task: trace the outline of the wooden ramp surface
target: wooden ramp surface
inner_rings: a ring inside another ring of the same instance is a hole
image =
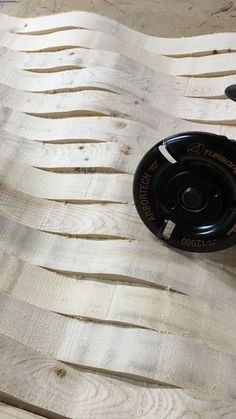
[[[236,32],[175,39],[151,37],[135,31],[108,18],[86,12],[72,12],[58,15],[26,19],[0,15],[0,137],[0,418],[144,418],[236,418],[236,283],[235,248],[213,254],[189,254],[169,248],[155,238],[140,221],[134,206],[132,192],[133,175],[139,161],[148,149],[166,136],[183,131],[200,130],[223,134],[236,139],[236,104],[225,98],[224,91],[228,85],[236,83]]]

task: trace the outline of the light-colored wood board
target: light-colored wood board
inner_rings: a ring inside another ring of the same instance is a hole
[[[84,0],[70,0],[63,2],[56,0],[51,3],[46,0],[20,0],[16,3],[0,3],[1,12],[14,16],[29,17],[61,13],[71,11],[88,11],[98,13],[104,16],[108,16],[134,29],[154,36],[171,37],[193,36],[203,34],[228,31],[235,31],[234,21],[232,16],[234,15],[234,4],[228,3],[222,7],[221,0],[207,0],[207,2],[196,4],[192,4],[190,0],[161,0],[157,4],[155,0],[149,0],[148,4],[138,3],[134,0],[127,1],[125,0],[120,0],[119,4],[107,3],[101,0],[92,1]]]
[[[86,39],[90,48],[95,43],[94,38],[97,37],[96,44],[106,49],[107,45],[115,51],[117,45],[127,45],[127,49],[135,48],[140,51],[141,56],[142,50],[157,54],[182,56],[195,54],[197,55],[212,54],[214,50],[221,51],[235,50],[235,44],[236,36],[234,32],[230,33],[222,33],[199,36],[187,38],[162,38],[152,37],[133,30],[109,18],[84,12],[77,12],[81,14],[80,19],[81,25],[66,24],[67,31],[63,31],[65,23],[66,15],[61,15],[57,16],[57,20],[51,16],[42,18],[35,18],[34,21],[26,20],[17,23],[17,18],[1,15],[1,26],[3,31],[20,32],[41,32],[46,28],[46,35],[41,35],[45,41],[43,48],[39,48],[36,41],[36,49],[43,49],[47,47],[47,40],[53,42],[55,33],[51,33],[47,34],[47,29],[52,27],[60,27],[61,31],[56,33],[61,41],[67,45],[78,45],[78,35],[87,32],[85,37],[80,39]],[[12,36],[2,36],[1,43],[8,47],[17,48],[21,48],[23,36],[12,34]],[[12,22],[14,26],[22,22],[23,25],[10,29]],[[86,31],[79,29],[70,30],[70,27],[77,27],[87,29]],[[29,39],[33,40],[34,35],[28,35]]]
[[[79,318],[124,325],[131,325],[186,337],[203,343],[215,349],[236,354],[235,321],[235,310],[225,305],[220,306],[208,303],[201,299],[186,296],[173,292],[138,286],[81,279],[61,275],[25,263],[12,256],[2,253],[1,260],[0,289],[5,292],[24,301],[54,312]]]
[[[34,413],[31,413],[14,406],[12,406],[8,404],[0,402],[0,411],[1,419],[43,419],[42,416],[35,415]],[[0,392],[0,399],[1,397],[1,390]]]
[[[236,356],[228,353],[214,350],[201,343],[195,342],[185,337],[162,333],[158,334],[154,331],[129,327],[121,327],[82,321],[69,318],[47,311],[13,298],[2,292],[0,298],[1,302],[0,307],[1,314],[0,319],[0,333],[5,336],[31,348],[38,352],[72,364],[105,372],[109,372],[126,377],[157,383],[162,383],[168,386],[175,386],[191,391],[200,397],[211,397],[221,400],[235,399],[235,380]]]
[[[56,200],[79,202],[82,201],[85,203],[94,202],[106,202],[129,203],[133,202],[132,187],[133,176],[128,174],[116,174],[90,173],[86,174],[82,173],[71,173],[67,174],[61,173],[54,173],[34,168],[21,164],[17,164],[16,160],[11,160],[0,158],[0,176],[1,182],[21,192],[41,198]]]
[[[49,144],[32,141],[4,133],[1,135],[0,150],[1,156],[8,159],[15,159],[20,163],[26,164],[40,168],[61,172],[66,172],[87,173],[91,172],[134,173],[139,162],[143,156],[144,150],[139,147],[132,147],[122,143],[114,142],[92,143],[80,145],[74,144]]]
[[[85,90],[105,90],[121,94],[130,94],[140,99],[144,102],[155,104],[157,95],[163,95],[171,90],[171,94],[179,96],[206,98],[225,98],[224,90],[230,85],[235,84],[236,80],[236,75],[211,78],[178,77],[160,72],[155,72],[148,69],[144,72],[142,66],[140,69],[140,76],[114,69],[106,68],[106,62],[103,67],[94,66],[77,70],[73,70],[54,73],[36,73],[3,66],[0,76],[0,82],[10,87],[25,91],[34,92],[56,93]]]
[[[157,240],[141,221],[133,204],[126,205],[116,204],[105,204],[100,200],[91,201],[87,206],[88,196],[80,201],[81,205],[77,201],[71,200],[77,204],[70,205],[67,200],[63,203],[47,200],[30,195],[8,186],[8,181],[6,177],[0,188],[1,198],[1,205],[0,203],[1,214],[23,225],[41,230],[75,237],[99,239],[113,239],[115,238],[144,240],[156,244]],[[226,249],[225,251],[203,254],[202,258],[218,263],[223,264],[224,268],[234,269],[234,262],[233,249]],[[40,184],[42,190],[47,181],[47,175],[44,182],[40,181],[40,178],[35,177],[34,170],[25,167],[29,172],[23,171],[23,176],[28,173],[29,178],[33,178],[38,188]],[[11,186],[17,187],[17,183],[9,176],[10,181],[12,181]],[[104,175],[103,180],[104,185],[110,180]],[[53,184],[52,174],[49,173],[49,179]],[[24,182],[26,188],[30,186],[28,181]],[[201,259],[201,254],[191,256]],[[68,177],[63,176],[61,180],[68,180]],[[7,165],[12,163],[5,162]],[[57,178],[53,179],[56,183]],[[46,175],[47,173],[40,172]]]
[[[150,419],[157,416],[161,419],[168,417],[177,418],[182,415],[204,415],[211,419],[229,417],[234,417],[236,410],[235,401],[221,401],[202,399],[197,399],[184,390],[160,388],[156,386],[118,379],[111,376],[107,376],[93,372],[72,368],[49,357],[44,356],[18,343],[1,336],[0,345],[0,365],[2,373],[2,379],[0,383],[0,394],[2,399],[6,398],[13,403],[17,401],[28,410],[50,417],[54,414],[60,415],[60,418],[76,419],[88,417],[96,419],[108,418],[110,419],[115,417],[119,419],[132,416],[144,419]],[[34,386],[32,386],[32,376],[34,380]]]
[[[129,144],[116,141],[116,135],[110,137],[113,141],[108,141],[78,144],[60,144],[43,142],[35,141],[2,131],[0,131],[1,142],[0,145],[0,154],[3,159],[15,160],[19,163],[53,171],[62,172],[91,173],[99,172],[106,173],[121,173],[134,174],[139,163],[146,151],[156,144],[157,140],[155,136],[147,138],[142,136],[142,131],[140,133],[140,141],[137,145],[136,138],[130,137],[122,137]],[[87,135],[82,125],[82,133],[88,138],[92,129],[96,130],[96,117],[90,124],[90,118],[86,118],[88,122],[87,127]],[[104,119],[104,126],[109,125],[108,121]],[[36,122],[39,123],[40,119],[36,118]],[[27,117],[25,122],[30,121]],[[101,139],[103,139],[102,132],[101,133]],[[82,122],[87,121],[83,118]],[[141,131],[143,126],[140,126]]]
[[[158,132],[142,124],[126,119],[114,117],[86,117],[80,117],[57,119],[45,118],[43,119],[2,107],[0,110],[1,135],[4,139],[6,132],[12,136],[25,138],[31,140],[60,143],[81,142],[99,142],[110,141],[119,142],[136,145],[140,147],[149,147],[155,144]],[[228,134],[232,135],[234,131],[234,127],[230,126],[220,126],[219,129]],[[209,129],[214,129],[213,125],[208,125]],[[190,126],[195,126],[195,124],[190,123]],[[173,122],[171,117],[169,122]],[[163,130],[166,125],[163,124]],[[183,127],[185,126],[183,120]]]
[[[41,118],[2,107],[0,110],[1,135],[3,139],[7,133],[11,135],[37,141],[69,143],[70,142],[98,142],[111,141],[124,143],[130,146],[134,146],[142,149],[146,151],[162,139],[174,133],[189,131],[202,130],[227,136],[233,140],[235,137],[235,127],[227,125],[199,124],[175,118],[159,111],[155,109],[155,120],[150,122],[151,125],[155,125],[156,129],[153,129],[145,124],[136,122],[129,119],[123,115],[119,117],[94,116],[86,117],[66,117],[58,119],[46,118]]]
[[[1,183],[0,188],[0,213],[5,216],[17,222],[28,226],[32,228],[39,229],[44,231],[79,237],[102,238],[113,238],[136,239],[151,241],[155,241],[154,237],[151,233],[141,221],[133,204],[128,205],[114,204],[104,205],[99,201],[93,205],[89,204],[75,205],[67,203],[66,205],[63,203],[37,198],[10,188]]]
[[[134,76],[140,77],[148,71],[156,71],[174,75],[185,76],[206,77],[231,75],[236,73],[235,56],[234,52],[203,57],[192,57],[178,58],[159,56],[153,56],[146,62],[139,62],[126,56],[113,51],[100,50],[95,48],[91,49],[83,48],[70,48],[65,50],[49,52],[32,53],[21,52],[8,49],[0,46],[0,54],[2,62],[10,67],[44,73],[62,71],[68,69],[70,70],[78,68],[95,67],[104,67],[114,69],[125,72]]]
[[[102,241],[68,238],[34,230],[1,217],[1,226],[0,247],[2,251],[11,254],[28,263],[59,271],[105,279],[122,281],[137,282],[144,284],[173,289],[182,293],[194,296],[201,296],[217,304],[235,304],[235,258],[234,253],[227,252],[227,266],[231,267],[232,273],[221,266],[204,259],[193,257],[188,254],[184,254],[169,248],[156,239],[155,246],[150,242],[119,240],[106,240]],[[225,253],[217,252],[217,259],[220,263],[221,258],[226,265]],[[194,280],[191,279],[194,271]]]
[[[142,123],[146,124],[155,129],[159,126],[159,121],[157,120],[158,110],[167,114],[180,118],[199,122],[235,124],[236,120],[235,112],[236,108],[236,104],[231,100],[194,98],[180,97],[165,93],[156,97],[155,106],[144,102],[130,95],[120,95],[104,91],[87,90],[78,92],[60,93],[54,95],[39,93],[24,92],[1,85],[0,90],[3,99],[2,105],[14,111],[19,111],[39,116],[63,118],[69,116],[103,116],[119,116],[127,117]]]
[[[133,189],[133,175],[129,174],[119,173],[64,173],[52,172],[35,168],[24,164],[17,163],[15,156],[14,160],[0,158],[0,182],[6,187],[27,195],[31,195],[36,198],[45,199],[64,202],[65,206],[69,202],[76,204],[116,203],[125,204],[134,204]]]
[[[169,133],[180,131],[182,127],[191,127],[195,130],[206,125],[187,123],[169,115],[213,123],[235,123],[234,105],[227,100],[222,101],[182,98],[184,94],[218,95],[228,82],[234,82],[234,78],[220,78],[218,86],[213,78],[207,93],[204,86],[207,80],[192,80],[189,85],[182,78],[176,91],[169,76],[159,76],[141,64],[147,57],[151,67],[160,66],[161,61],[167,65],[179,61],[185,66],[196,58],[165,58],[146,51],[128,41],[121,42],[113,37],[87,30],[56,31],[47,35],[27,35],[1,34],[2,41],[13,39],[13,49],[22,44],[34,40],[38,49],[41,42],[46,41],[43,48],[66,47],[67,42],[77,36],[79,43],[94,41],[98,50],[89,49],[79,65],[77,54],[81,48],[38,54],[39,68],[31,67],[33,74],[15,69],[28,64],[24,57],[29,56],[28,65],[36,66],[37,56],[2,49],[4,67],[11,65],[14,69],[11,75],[3,74],[1,89],[5,107],[1,109],[1,150],[7,160],[2,159],[2,181],[3,213],[6,218],[1,218],[2,233],[0,238],[1,248],[6,254],[3,258],[1,277],[2,284],[13,297],[2,295],[10,314],[4,313],[9,324],[6,334],[36,350],[84,367],[135,378],[139,380],[151,380],[189,389],[196,394],[224,399],[234,397],[234,357],[227,352],[234,352],[234,339],[230,339],[231,321],[235,308],[235,259],[232,252],[219,252],[216,259],[199,255],[183,254],[167,247],[146,232],[147,238],[140,231],[141,220],[136,224],[131,195],[132,175],[56,174],[29,167],[37,162],[51,165],[50,169],[68,170],[67,163],[72,168],[81,153],[81,161],[77,163],[87,169],[133,172],[139,158],[149,147]],[[154,321],[146,315],[154,290],[159,295],[158,312],[154,311]],[[43,295],[37,291],[41,275],[45,284],[54,284],[47,296],[47,306],[43,305]],[[46,137],[46,142],[102,142],[98,144],[88,144],[77,153],[72,154],[80,145],[42,144]],[[90,311],[97,296],[111,296],[94,314]],[[122,339],[129,343],[132,353],[126,361],[119,349]],[[235,136],[235,128],[216,125],[209,129]],[[90,321],[74,320],[45,310],[53,310],[53,304],[58,303],[58,313],[77,316]],[[49,74],[38,74],[47,71],[46,56],[54,69],[72,70],[55,73],[55,78]],[[137,302],[131,288],[135,289],[136,297],[144,303],[139,318],[129,308],[135,309]],[[87,69],[73,71],[71,63],[75,57],[75,66],[83,67],[91,60],[92,80]],[[81,232],[84,238],[74,238],[37,231],[46,227],[53,233],[68,234],[75,236]],[[72,197],[74,205],[56,202],[47,202],[44,198],[64,200],[66,196]],[[32,312],[31,331],[25,318],[19,314],[26,311]],[[215,74],[228,74],[220,58]],[[107,222],[111,208],[118,210],[115,222]],[[32,89],[32,81],[37,83],[38,93],[26,93],[18,89]],[[34,318],[41,322],[42,307],[46,319],[35,331]],[[57,87],[48,94],[40,80]],[[214,57],[204,57],[210,75]],[[161,80],[163,85],[172,87],[172,95],[166,95],[166,88],[157,88]],[[124,49],[128,59],[108,51],[114,47],[122,54]],[[68,292],[62,301],[56,297],[66,287]],[[105,70],[100,65],[106,54],[109,64]],[[130,215],[134,222],[130,227],[128,238],[126,228]],[[88,304],[79,314],[85,292]],[[159,289],[163,287],[187,294],[186,296]],[[52,350],[53,335],[58,339],[58,347]],[[160,342],[161,353],[157,357],[158,343],[149,345],[152,340]],[[37,266],[65,272],[63,276]],[[109,149],[110,155],[108,162],[101,154]],[[55,67],[57,58],[65,59],[63,68],[62,63]],[[62,157],[66,149],[71,150],[67,160]],[[150,355],[147,362],[140,362],[140,353],[144,353],[144,360]],[[18,153],[26,166],[16,162]],[[178,301],[180,308],[178,317],[174,308]],[[191,311],[193,318],[184,313],[184,307]],[[227,319],[222,314],[224,304],[227,308]],[[80,285],[80,300],[76,298],[76,291]],[[85,352],[86,340],[93,342]],[[81,209],[87,222],[82,225]],[[99,91],[102,87],[117,94]],[[29,301],[30,288],[35,300]],[[31,273],[31,282],[23,275]],[[185,355],[189,351],[194,362]],[[219,333],[214,321],[218,318]],[[147,90],[151,93],[142,94],[142,88]],[[155,93],[160,96],[159,102],[155,100]],[[2,318],[3,329],[8,323]],[[86,92],[71,91],[86,88]],[[119,236],[133,240],[118,240]],[[39,116],[27,115],[20,112],[32,113]],[[99,344],[104,349],[98,354]],[[60,167],[51,167],[60,161]],[[100,241],[95,239],[106,238],[111,240]],[[189,113],[188,107],[193,108],[193,114]],[[168,104],[163,108],[164,97]],[[140,80],[145,79],[139,90]],[[113,346],[117,355],[112,356]],[[122,140],[125,149],[120,150]],[[52,219],[56,209],[58,216]],[[97,153],[92,157],[94,146]],[[115,334],[120,342],[116,345]],[[115,60],[119,61],[114,71]],[[164,306],[167,318],[163,317]],[[96,56],[101,53],[100,62]],[[230,63],[231,73],[235,71]],[[151,367],[156,358],[155,368]],[[57,328],[61,334],[55,335]],[[71,78],[72,88],[68,87]],[[38,308],[27,303],[37,304]],[[189,333],[186,338],[185,327]],[[132,286],[124,283],[133,282]],[[173,354],[172,347],[177,348]]]

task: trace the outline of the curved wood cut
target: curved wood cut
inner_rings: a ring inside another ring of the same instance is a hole
[[[158,387],[152,384],[139,385],[134,381],[122,379],[109,375],[95,373],[82,369],[74,368],[43,355],[17,342],[1,336],[0,345],[0,366],[2,373],[2,379],[0,383],[0,390],[1,398],[9,402],[20,404],[23,408],[48,416],[54,414],[64,418],[73,419],[87,415],[94,419],[115,415],[119,416],[122,411],[127,415],[134,415],[142,419],[158,415],[162,416],[175,414],[179,415],[194,414],[208,415],[209,419],[214,419],[216,414],[220,419],[227,415],[234,416],[236,412],[235,402],[229,401],[211,401],[207,398],[197,399],[186,391],[179,389]],[[36,384],[32,387],[32,375]]]
[[[84,201],[85,203],[94,202],[105,202],[130,203],[133,201],[132,194],[132,176],[127,174],[101,174],[97,173],[79,174],[70,174],[52,173],[27,166],[18,164],[14,160],[0,159],[0,181],[5,184],[23,193],[34,195],[39,198],[44,198],[53,200],[77,202]]]
[[[15,156],[18,162],[45,169],[61,172],[92,173],[96,172],[127,173],[133,174],[144,152],[143,148],[130,146],[116,142],[87,143],[82,145],[74,144],[50,144],[37,142],[24,139],[20,137],[14,137],[4,133],[1,137],[0,148],[0,153],[3,158],[12,159],[12,156]]]
[[[234,248],[214,253],[185,253],[170,247],[150,233],[139,217],[134,205],[133,190],[133,175],[144,154],[152,147],[170,135],[188,131],[206,131],[236,139],[236,105],[224,95],[225,88],[236,83],[236,33],[216,34],[177,39],[152,37],[137,32],[108,18],[85,12],[72,12],[59,15],[36,18],[15,18],[0,14],[0,95],[0,337],[0,416],[67,418],[138,418],[143,419],[203,416],[211,419],[236,416],[235,398],[236,344],[235,332],[236,272]],[[162,192],[155,189],[155,199],[159,200]],[[217,157],[221,159],[221,143]]]
[[[116,326],[90,323],[64,317],[36,307],[32,305],[10,297],[1,292],[0,297],[0,333],[4,336],[43,354],[51,356],[55,359],[86,368],[94,368],[98,370],[154,383],[161,383],[194,391],[198,395],[223,398],[227,400],[234,399],[235,388],[236,384],[232,372],[235,368],[235,356],[228,353],[214,350],[201,343],[195,342],[187,338],[163,333],[159,334],[154,331],[129,327],[125,328]],[[28,332],[23,334],[17,325],[17,318],[21,318],[21,327]],[[206,377],[203,384],[201,378],[203,373]],[[191,377],[188,372],[191,364]],[[207,365],[207,374],[204,372]]]
[[[168,248],[161,243],[157,241],[155,247],[153,242],[144,241],[108,240],[103,241],[69,238],[50,234],[31,229],[1,217],[1,224],[0,249],[18,257],[26,262],[54,270],[110,279],[120,281],[137,282],[167,288],[171,288],[182,293],[195,296],[202,293],[216,296],[217,304],[221,301],[221,290],[222,284],[230,285],[230,296],[225,298],[230,301],[235,298],[235,275],[219,266],[205,260],[200,260],[186,256]],[[194,281],[190,280],[193,271],[194,273]],[[166,266],[166,260],[172,261]],[[219,277],[219,284],[214,280]],[[210,289],[214,286],[214,290]]]
[[[155,109],[155,119],[150,121],[150,125],[154,125],[155,129],[136,121],[133,121],[126,116],[120,115],[120,117],[115,116],[105,117],[107,116],[72,117],[67,117],[56,119],[50,117],[44,118],[22,113],[5,107],[0,108],[0,134],[3,139],[6,138],[6,133],[12,136],[21,137],[31,140],[56,143],[68,143],[77,142],[81,143],[98,142],[120,142],[129,146],[133,146],[146,151],[154,145],[160,140],[174,133],[187,131],[202,130],[214,133],[225,135],[232,139],[235,139],[235,127],[227,125],[206,124],[194,123],[178,119]]]
[[[0,184],[0,210],[1,214],[24,225],[41,230],[65,235],[69,235],[77,237],[139,239],[150,241],[157,241],[154,237],[146,228],[139,218],[134,205],[125,205],[115,204],[103,205],[100,201],[92,205],[83,203],[75,205],[41,199],[18,191]]]
[[[211,54],[216,50],[220,52],[222,51],[235,50],[235,45],[236,37],[235,33],[223,33],[204,35],[186,38],[160,38],[143,34],[117,22],[115,20],[92,13],[84,12],[71,12],[53,16],[30,18],[18,18],[6,16],[2,14],[0,17],[1,30],[28,34],[32,33],[41,34],[53,32],[58,29],[62,30],[67,28],[67,32],[77,34],[79,30],[70,31],[71,28],[82,28],[87,29],[87,34],[91,29],[94,34],[96,30],[107,34],[111,34],[113,38],[121,40],[140,49],[140,48],[151,52],[155,54],[174,55],[185,55],[202,54],[206,53]],[[60,33],[56,34],[62,43],[66,33]],[[105,43],[105,35],[101,44]],[[112,47],[114,50],[114,43]]]
[[[140,99],[136,99],[135,96],[123,95],[119,95],[104,91],[94,91],[88,90],[78,92],[60,93],[54,95],[38,93],[24,92],[23,98],[21,91],[10,88],[8,86],[0,85],[0,92],[3,98],[2,105],[14,111],[21,111],[25,113],[52,118],[54,117],[61,118],[69,116],[115,116],[129,118],[145,124],[155,129],[160,125],[157,120],[158,110],[162,112],[182,119],[195,120],[199,122],[236,124],[235,107],[235,103],[229,100],[224,100],[214,99],[214,100],[194,98],[181,97],[164,93],[156,98],[155,106],[144,103]]]
[[[236,82],[236,76],[227,76],[219,78],[195,78],[177,77],[159,72],[155,72],[148,69],[140,77],[113,69],[95,66],[78,70],[74,70],[59,72],[51,74],[27,72],[19,69],[2,69],[0,76],[0,82],[10,87],[31,92],[38,92],[53,93],[68,92],[86,90],[105,90],[115,93],[132,95],[144,101],[155,105],[158,96],[162,96],[170,93],[179,96],[209,98],[225,98],[224,92],[226,88]]]
[[[220,76],[236,74],[236,68],[235,59],[236,53],[232,52],[223,54],[210,56],[177,58],[158,56],[150,56],[147,62],[141,59],[138,61],[113,51],[100,50],[95,48],[90,49],[84,48],[71,48],[63,50],[43,53],[38,54],[33,52],[29,53],[16,51],[0,46],[0,52],[1,60],[9,66],[16,68],[38,72],[55,72],[96,66],[97,67],[104,67],[114,69],[128,73],[136,77],[141,77],[148,69],[169,74],[184,76],[197,76],[199,77]]]
[[[2,266],[2,274],[0,278],[0,289],[15,297],[48,310],[71,316],[114,324],[141,327],[162,332],[166,332],[200,341],[212,348],[234,353],[236,348],[235,325],[235,309],[225,305],[223,307],[191,297],[169,291],[125,284],[121,284],[75,278],[56,274],[28,264],[8,254],[0,253],[0,258]],[[14,283],[10,288],[8,278],[21,269],[21,273],[15,279]]]

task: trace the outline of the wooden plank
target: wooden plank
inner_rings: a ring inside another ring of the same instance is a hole
[[[127,117],[146,124],[155,129],[159,124],[157,118],[158,110],[167,114],[179,118],[201,122],[235,124],[236,120],[235,113],[235,103],[229,100],[213,99],[215,100],[174,96],[165,92],[156,97],[155,106],[144,103],[140,100],[132,96],[124,95],[118,95],[110,92],[102,91],[84,91],[64,93],[59,93],[55,95],[37,93],[25,92],[23,98],[21,91],[15,90],[1,84],[0,89],[3,98],[2,105],[14,111],[20,111],[36,115],[50,117],[81,116],[95,116],[93,115],[120,116]]]
[[[58,71],[95,66],[116,69],[120,71],[125,71],[126,73],[141,77],[143,73],[152,70],[169,74],[184,76],[195,76],[202,77],[231,75],[236,73],[235,56],[234,52],[210,56],[196,57],[175,58],[163,56],[150,56],[148,62],[136,61],[133,59],[113,51],[100,50],[95,48],[91,49],[81,48],[70,48],[65,50],[42,53],[28,53],[11,50],[0,46],[0,53],[1,59],[11,67],[28,70],[41,72]]]
[[[133,202],[132,191],[132,176],[128,174],[108,174],[96,173],[80,174],[72,173],[74,174],[53,173],[41,170],[25,165],[17,164],[17,161],[0,158],[0,178],[3,183],[24,193],[41,198],[64,201],[77,202],[83,201],[85,203],[96,202],[116,202],[118,203]]]
[[[118,325],[135,326],[186,337],[205,344],[214,349],[235,354],[236,350],[235,325],[235,310],[228,305],[216,305],[204,302],[204,296],[199,299],[164,290],[118,283],[113,283],[74,278],[57,274],[38,267],[27,264],[8,254],[2,253],[1,259],[0,289],[17,298],[45,309],[81,319],[94,320]]]
[[[82,419],[87,416],[91,418],[118,417],[117,418],[134,416],[143,419],[155,417],[165,418],[166,414],[175,416],[199,414],[206,415],[210,419],[215,419],[216,415],[220,419],[226,416],[233,417],[236,412],[235,401],[211,401],[206,398],[197,399],[184,390],[161,388],[152,384],[139,385],[135,382],[104,375],[93,372],[72,368],[49,357],[44,356],[16,342],[1,336],[0,345],[0,368],[2,372],[2,378],[0,382],[0,392],[1,398],[7,398],[14,403],[17,399],[25,409],[53,418],[53,414],[58,415],[62,418]],[[34,377],[35,386],[32,386],[32,377]]]
[[[156,54],[173,55],[179,56],[197,54],[197,55],[206,53],[212,54],[214,50],[221,51],[235,50],[235,33],[224,33],[212,34],[187,38],[159,38],[146,35],[129,28],[109,18],[85,12],[77,12],[77,16],[74,14],[63,14],[53,18],[52,16],[41,18],[27,19],[13,18],[1,15],[1,26],[4,31],[8,30],[28,34],[32,32],[41,33],[41,40],[54,39],[54,33],[47,34],[51,28],[59,28],[63,30],[56,34],[61,46],[65,41],[65,37],[70,38],[69,45],[74,45],[78,42],[79,34],[84,33],[79,29],[71,31],[70,28],[83,28],[87,29],[85,39],[90,38],[90,48],[92,43],[91,41],[92,35],[98,39],[95,41],[100,43],[105,50],[106,42],[111,45],[114,51],[117,44],[127,43],[127,49],[134,45],[138,49],[146,50]],[[9,39],[21,39],[13,34]],[[63,31],[66,25],[67,31]],[[28,35],[29,39],[34,35]],[[73,23],[76,19],[76,24]],[[4,40],[8,38],[3,37]],[[42,34],[46,32],[46,35]]]
[[[66,117],[59,119],[45,118],[41,118],[8,109],[3,106],[0,110],[1,137],[5,138],[6,132],[11,135],[37,141],[69,143],[72,142],[98,142],[111,141],[124,143],[130,146],[136,146],[146,151],[154,145],[160,140],[174,133],[195,130],[203,130],[228,136],[230,138],[235,138],[235,126],[223,125],[204,124],[204,125],[178,119],[157,110],[155,110],[156,119],[147,122],[155,126],[155,130],[145,124],[129,119],[123,115],[106,117],[104,116],[77,117]]]
[[[224,92],[226,88],[236,82],[236,75],[213,78],[196,78],[178,77],[158,72],[154,72],[147,68],[145,72],[140,66],[140,75],[136,75],[134,71],[132,74],[114,69],[106,68],[105,62],[103,67],[97,65],[95,60],[93,67],[88,67],[78,70],[73,70],[47,74],[43,73],[28,72],[19,69],[4,67],[0,75],[0,82],[10,87],[31,92],[38,92],[53,93],[86,90],[105,90],[121,94],[129,94],[141,99],[145,102],[151,103],[155,105],[157,95],[162,95],[170,91],[174,95],[190,97],[209,98],[225,98]]]
[[[74,144],[59,144],[55,145],[42,143],[28,140],[21,137],[17,137],[4,133],[1,135],[0,152],[2,157],[9,159],[16,158],[18,162],[40,168],[61,172],[91,173],[95,172],[122,173],[134,174],[136,168],[145,151],[140,147],[133,147],[117,142],[107,142],[92,144],[92,143],[80,145]]]
[[[110,325],[91,323],[64,317],[22,302],[1,293],[0,298],[0,333],[5,336],[31,348],[36,351],[71,364],[132,378],[155,383],[162,383],[168,386],[175,386],[192,391],[200,397],[214,397],[218,399],[235,399],[236,386],[235,377],[236,357],[231,354],[214,350],[201,343],[183,337],[162,333],[158,334],[154,331],[136,328],[121,327]],[[204,373],[204,383],[202,377]]]
[[[201,295],[217,304],[226,300],[230,304],[235,301],[235,259],[234,252],[230,253],[218,252],[217,257],[218,263],[222,262],[232,269],[232,273],[221,265],[214,264],[207,259],[202,259],[183,254],[167,247],[157,240],[155,246],[150,242],[119,240],[102,240],[104,241],[69,238],[39,231],[25,227],[1,217],[1,224],[0,249],[17,257],[25,262],[55,270],[82,275],[86,275],[111,280],[126,281],[174,289],[179,292],[194,296]],[[190,280],[194,271],[194,281]],[[230,259],[226,262],[226,256]]]
[[[16,407],[10,405],[5,403],[0,402],[0,409],[1,419],[39,419],[41,418],[42,419],[42,416],[39,416]],[[0,392],[0,396],[1,398],[1,394]]]
[[[68,204],[36,198],[34,196],[21,193],[8,187],[1,183],[0,188],[0,210],[1,214],[17,222],[33,228],[45,231],[78,237],[101,238],[99,239],[109,238],[138,239],[142,240],[155,241],[154,237],[141,221],[135,209],[134,205],[124,205],[116,204],[104,205],[100,202],[92,205],[83,203],[75,205]]]
[[[169,248],[152,236],[138,218],[133,205],[132,186],[134,169],[144,152],[167,135],[180,131],[203,129],[235,137],[235,109],[233,103],[225,99],[224,88],[235,81],[235,76],[207,79],[181,78],[159,73],[210,75],[235,74],[234,53],[197,58],[190,55],[213,53],[209,48],[214,40],[220,52],[234,41],[234,34],[205,37],[203,50],[199,38],[176,40],[152,39],[124,28],[120,37],[120,26],[103,18],[94,21],[90,14],[85,16],[83,30],[80,26],[51,26],[53,19],[47,18],[46,28],[38,20],[31,20],[28,34],[17,34],[17,27],[10,29],[14,19],[1,17],[5,31],[0,34],[2,72],[0,77],[2,102],[0,112],[0,176],[1,272],[0,361],[5,378],[0,385],[0,397],[7,402],[19,402],[30,411],[48,416],[83,417],[84,413],[96,417],[110,417],[116,412],[123,417],[135,413],[137,417],[154,417],[161,412],[155,408],[150,413],[143,406],[143,390],[152,389],[151,400],[159,401],[160,391],[165,390],[161,397],[180,399],[188,391],[196,397],[221,400],[216,409],[233,407],[236,391],[235,382],[236,342],[234,337],[235,299],[235,257],[233,249],[213,255],[199,255],[185,254]],[[90,388],[86,381],[83,387],[85,398],[81,408],[81,382],[85,377],[116,395],[107,404],[101,403],[102,393],[96,389],[99,401],[91,406]],[[51,383],[54,365],[59,366],[56,373],[55,391],[34,391],[28,382],[37,376],[41,383]],[[47,170],[105,171],[110,173],[52,173]],[[174,48],[176,56],[189,55],[183,58],[162,57],[165,48],[169,52]],[[188,410],[178,403],[178,414],[185,415]],[[66,366],[60,361],[82,367],[82,371]],[[50,364],[50,378],[42,366]],[[63,380],[71,374],[75,381]],[[130,399],[130,391],[135,392],[135,398]],[[195,120],[199,123],[187,122],[182,119]],[[126,403],[121,402],[125,390]],[[200,69],[193,70],[201,60]],[[216,405],[209,406],[212,414]],[[109,374],[121,377],[114,380]]]

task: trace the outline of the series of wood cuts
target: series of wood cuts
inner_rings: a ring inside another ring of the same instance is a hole
[[[133,174],[140,159],[149,148],[167,135],[189,130],[202,130],[223,134],[235,139],[236,105],[224,97],[224,88],[236,82],[236,33],[229,33],[177,39],[161,39],[138,33],[107,18],[83,12],[76,12],[27,20],[0,15],[0,85],[1,99],[0,122],[0,209],[1,213],[0,258],[0,373],[0,417],[34,418],[39,416],[69,418],[192,418],[196,416],[208,418],[236,418],[236,342],[235,307],[236,297],[235,258],[232,249],[212,255],[191,255],[168,248],[151,235],[139,219],[133,204],[132,189]]]

